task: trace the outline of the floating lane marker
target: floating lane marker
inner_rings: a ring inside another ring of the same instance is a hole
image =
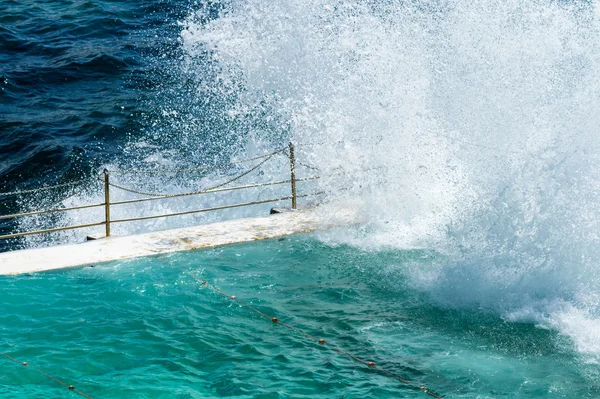
[[[331,344],[327,343],[324,339],[315,337],[307,333],[303,330],[297,327],[284,323],[277,317],[273,317],[266,314],[255,308],[249,304],[244,302],[234,295],[228,295],[213,285],[200,279],[195,274],[190,273],[194,279],[201,283],[201,286],[207,288],[224,297],[236,302],[242,306],[247,308],[276,324],[280,325],[294,331],[298,332],[306,338],[319,344],[323,345],[340,354],[347,356],[356,361],[380,372],[381,373],[393,378],[402,383],[411,387],[422,391],[430,396],[438,399],[442,399],[442,397],[433,392],[423,385],[419,385],[402,378],[390,371],[379,367],[372,361],[367,361],[345,351]]]
[[[55,377],[39,369],[40,368],[33,367],[27,362],[23,362],[19,361],[5,353],[1,353],[2,356],[11,361],[24,367],[30,368],[34,370],[48,378],[53,380],[63,386],[77,394],[83,397],[88,399],[92,399],[91,397],[80,391],[76,389],[74,385],[70,385]]]

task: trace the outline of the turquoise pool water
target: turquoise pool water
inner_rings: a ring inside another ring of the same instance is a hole
[[[492,313],[476,309],[450,309],[431,300],[428,295],[412,288],[403,275],[402,266],[427,268],[435,255],[425,251],[364,252],[347,246],[327,246],[310,235],[115,263],[60,272],[0,278],[0,350],[73,384],[80,390],[94,398],[424,398],[428,396],[269,321],[204,287],[192,273],[284,322],[289,323],[418,384],[424,384],[444,398],[575,398],[600,396],[598,365],[582,359],[569,339],[554,331],[526,323],[509,322]],[[0,398],[71,398],[76,394],[34,371],[0,358]]]

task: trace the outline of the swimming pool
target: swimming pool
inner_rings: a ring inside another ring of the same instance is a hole
[[[367,252],[344,245],[328,246],[310,235],[125,261],[66,271],[1,278],[0,327],[1,351],[61,378],[93,398],[313,398],[366,398],[429,397],[425,394],[270,321],[201,285],[202,279],[266,313],[393,372],[417,385],[422,383],[444,398],[472,398],[597,397],[600,393],[598,364],[583,360],[569,339],[557,332],[528,323],[509,322],[490,312],[478,309],[456,309],[442,306],[407,282],[402,267],[428,267],[437,254],[424,250]],[[74,397],[73,393],[43,375],[0,358],[0,398]]]

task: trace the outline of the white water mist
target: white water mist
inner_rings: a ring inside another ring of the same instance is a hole
[[[479,0],[415,1],[231,0],[222,8],[218,18],[207,18],[204,7],[184,21],[181,38],[188,68],[194,69],[200,59],[208,58],[217,65],[220,86],[237,90],[236,100],[229,104],[231,115],[246,115],[257,106],[272,120],[271,129],[279,129],[296,142],[318,144],[300,147],[300,157],[319,169],[331,201],[339,197],[355,199],[369,220],[363,232],[336,240],[371,248],[386,246],[435,248],[445,258],[426,272],[417,268],[405,271],[413,284],[448,306],[484,307],[513,320],[533,320],[567,333],[582,352],[600,357],[600,289],[598,221],[600,170],[597,130],[600,125],[600,12],[596,2],[508,1]],[[264,142],[263,132],[250,129],[251,142]]]

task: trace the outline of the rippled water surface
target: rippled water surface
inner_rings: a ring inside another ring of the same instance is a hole
[[[127,142],[143,136],[145,129],[157,111],[148,101],[166,81],[155,60],[160,57],[165,66],[172,57],[177,34],[173,29],[187,8],[187,1],[159,1],[136,0],[124,2],[108,0],[94,1],[48,0],[29,2],[2,0],[0,4],[0,192],[8,192],[67,182],[95,175],[103,164],[116,158],[123,159],[122,146]],[[0,214],[35,208],[58,199],[71,192],[64,189],[36,197],[28,196],[0,198]],[[4,220],[0,222],[0,233],[13,232],[18,221]],[[18,242],[1,241],[0,250],[14,247]]]
[[[417,384],[424,384],[445,398],[501,397],[516,398],[554,397],[558,398],[597,397],[600,393],[597,365],[583,363],[566,337],[528,323],[511,323],[485,312],[442,309],[406,285],[403,275],[408,264],[426,269],[435,255],[424,251],[393,251],[375,254],[346,247],[329,247],[308,236],[114,263],[60,272],[1,278],[0,331],[2,351],[76,385],[78,389],[94,398],[192,398],[217,397],[289,398],[306,397],[373,398],[424,397],[428,396],[271,322],[204,287],[199,282],[205,280],[267,313],[389,370]],[[1,398],[71,397],[72,393],[53,381],[9,361],[0,359],[0,394]]]
[[[123,2],[109,0],[95,1],[51,0],[28,2],[5,0],[0,3],[0,99],[2,106],[0,117],[0,130],[3,134],[0,149],[5,158],[0,165],[0,175],[3,184],[18,185],[37,175],[41,166],[45,166],[51,177],[101,161],[109,159],[128,134],[138,135],[143,127],[144,100],[162,82],[153,63],[155,54],[167,55],[167,42],[175,41],[176,33],[169,34],[187,3],[183,1],[154,1],[138,0]],[[84,173],[88,170],[75,170],[70,173]]]

